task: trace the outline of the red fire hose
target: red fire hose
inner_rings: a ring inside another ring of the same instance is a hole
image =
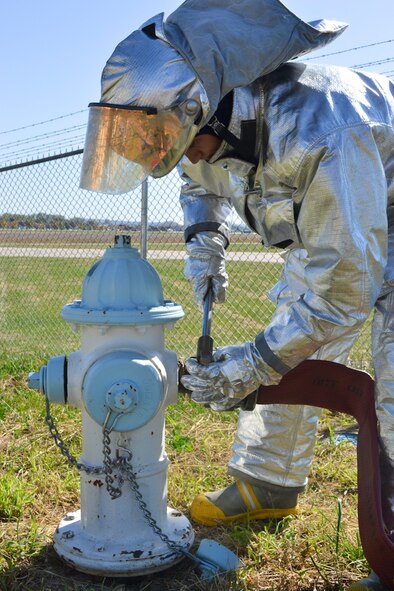
[[[374,381],[368,374],[333,362],[316,360],[308,360],[303,362],[284,376],[277,386],[261,386],[258,391],[257,404],[281,403],[286,404],[304,404],[350,414],[356,418],[359,428],[357,444],[358,494],[358,515],[360,536],[364,554],[369,564],[390,591],[394,591],[394,544],[385,531],[394,531],[394,516],[385,516],[386,528],[383,520],[381,496],[381,481],[377,424],[374,395]]]

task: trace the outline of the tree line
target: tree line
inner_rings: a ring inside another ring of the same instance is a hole
[[[31,229],[99,229],[103,227],[103,223],[96,220],[76,217],[72,218],[67,218],[63,216],[43,213],[31,214],[23,214],[5,213],[0,216],[0,228],[24,229],[22,228]]]
[[[142,223],[135,221],[128,222],[124,221],[117,221],[105,219],[99,220],[77,217],[67,218],[61,215],[44,213],[28,214],[7,213],[0,215],[0,229],[32,229],[65,230],[100,230],[115,226],[118,231],[140,231]],[[158,231],[183,231],[183,226],[171,220],[165,220],[158,222],[149,222],[148,228]]]

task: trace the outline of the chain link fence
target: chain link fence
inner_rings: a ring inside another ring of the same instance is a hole
[[[92,265],[112,243],[116,234],[129,234],[132,242],[158,271],[163,282],[164,297],[182,305],[185,315],[166,336],[167,347],[175,351],[181,359],[194,354],[201,329],[201,316],[193,303],[192,292],[183,275],[184,248],[182,226],[182,215],[179,199],[180,180],[176,171],[159,180],[151,180],[140,190],[117,197],[93,193],[78,189],[82,150],[0,168],[0,353],[8,357],[34,355],[41,358],[66,353],[79,347],[79,336],[59,317],[63,305],[81,297],[83,278]],[[233,344],[253,338],[268,322],[275,306],[265,293],[278,279],[282,265],[280,251],[264,249],[256,235],[247,232],[239,219],[234,217],[235,230],[227,257],[229,280],[228,298],[225,304],[214,308],[212,330],[215,345]],[[351,363],[356,367],[370,370],[370,322],[367,322],[351,353]]]

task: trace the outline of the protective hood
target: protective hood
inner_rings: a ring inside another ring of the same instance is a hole
[[[348,26],[342,23],[321,20],[308,24],[289,11],[279,0],[187,0],[164,21],[163,13],[153,18],[119,44],[107,62],[102,75],[102,91],[100,103],[93,104],[89,121],[80,187],[117,193],[136,188],[147,176],[160,177],[171,171],[186,151],[196,134],[213,116],[221,99],[234,89],[250,85],[258,78],[271,72],[284,62],[325,45],[337,37]]]
[[[184,57],[196,72],[204,87],[210,102],[210,116],[214,112],[221,98],[234,88],[248,85],[261,76],[271,72],[284,62],[324,46],[333,40],[346,29],[347,25],[336,21],[318,20],[308,24],[292,13],[279,0],[187,0],[170,15],[164,24],[165,37]]]
[[[248,85],[261,76],[273,71],[282,63],[324,46],[332,41],[346,29],[347,24],[335,21],[319,20],[307,24],[277,0],[186,0],[164,22],[162,13],[152,18],[118,45],[107,63],[102,76],[102,101],[167,109],[189,98],[199,99],[202,107],[202,124],[213,115],[220,100],[229,92],[235,88]]]
[[[163,39],[162,14],[149,21],[118,44],[103,70],[101,82],[101,102],[138,107],[152,107],[158,110],[167,110],[177,106],[187,100],[196,99],[203,108],[207,108],[207,99],[204,94],[204,90],[194,71],[176,49]]]
[[[248,85],[261,76],[271,72],[284,62],[324,46],[344,31],[348,25],[334,21],[320,20],[309,23],[304,22],[290,11],[278,0],[187,0],[164,21],[162,13],[152,18],[118,45],[103,71],[102,82],[102,101],[122,104],[168,108],[190,98],[199,100],[202,108],[201,126],[213,115],[220,100],[234,88]]]

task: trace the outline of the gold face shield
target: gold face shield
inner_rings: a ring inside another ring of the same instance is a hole
[[[89,108],[89,117],[86,136],[80,184],[81,188],[103,193],[116,194],[124,193],[135,189],[150,175],[157,177],[163,176],[172,170],[181,158],[199,129],[194,123],[199,114],[200,108],[196,101],[190,100],[173,109],[158,111],[153,108],[134,107],[109,103],[90,103]]]

